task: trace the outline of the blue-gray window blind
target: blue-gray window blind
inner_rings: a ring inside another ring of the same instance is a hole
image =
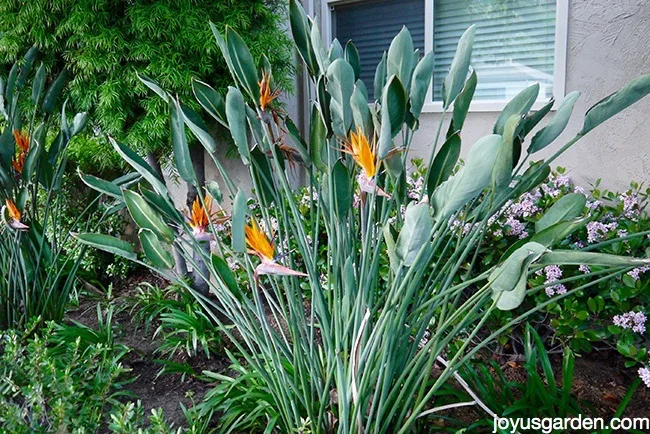
[[[434,81],[434,100],[441,101],[441,86],[452,60],[460,36],[472,23],[477,25],[472,61],[478,76],[478,84],[475,95],[475,100],[509,100],[522,89],[536,82],[540,83],[540,99],[552,97],[553,85],[556,9],[556,0],[434,0],[434,48],[435,58]]]
[[[408,28],[412,36],[415,48],[420,48],[420,53],[424,53],[425,22],[424,15],[424,0],[372,0],[335,5],[332,12],[332,34],[344,45],[351,39],[359,52],[361,64],[361,78],[368,90],[371,99],[373,95],[373,84],[376,67],[381,60],[383,53],[387,50],[394,36],[398,34],[404,25]]]

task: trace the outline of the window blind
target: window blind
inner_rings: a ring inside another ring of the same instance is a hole
[[[475,94],[475,100],[508,100],[524,88],[536,82],[540,83],[540,99],[548,99],[552,96],[553,88],[556,6],[555,0],[434,0],[434,53],[435,61],[433,91],[435,101],[441,101],[441,86],[453,58],[460,36],[472,23],[477,25],[472,61],[472,65],[476,70],[478,77],[478,83]]]
[[[369,97],[373,99],[374,77],[376,68],[395,35],[405,26],[409,29],[416,49],[420,48],[420,53],[424,53],[425,23],[424,14],[425,0],[372,0],[335,5],[332,11],[332,33],[344,47],[348,40],[352,40],[359,52],[361,65],[361,73],[360,77],[368,89]]]

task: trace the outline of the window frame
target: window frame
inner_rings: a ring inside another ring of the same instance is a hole
[[[556,0],[556,17],[553,78],[553,97],[555,101],[553,109],[557,109],[558,104],[565,98],[566,70],[567,46],[568,32],[569,0]],[[360,3],[368,0],[321,0],[321,17],[322,37],[327,46],[333,41],[332,16],[333,9],[338,5],[354,3]],[[434,0],[422,0],[425,4],[425,54],[431,51],[433,47],[434,28]],[[484,100],[480,101],[472,101],[469,110],[473,112],[499,112],[504,108],[508,101],[504,100]],[[442,102],[433,100],[431,83],[427,92],[426,101],[423,108],[423,112],[432,113],[439,113],[443,111]],[[532,110],[538,110],[548,102],[545,100],[537,100],[533,105]]]

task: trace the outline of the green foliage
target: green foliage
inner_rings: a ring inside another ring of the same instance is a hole
[[[589,415],[590,408],[571,397],[571,389],[573,382],[575,356],[568,348],[563,352],[562,369],[557,381],[550,358],[539,336],[529,325],[526,330],[523,359],[521,363],[515,362],[508,363],[509,369],[518,371],[517,377],[524,375],[525,381],[509,380],[505,369],[495,361],[476,360],[460,369],[459,373],[469,387],[483,403],[500,417],[517,418],[527,418],[532,414],[541,418],[563,418]],[[459,402],[473,399],[466,392],[450,386],[441,394],[455,397]],[[483,427],[492,429],[494,421],[493,417],[485,417],[479,413],[480,420],[467,427],[469,431]]]
[[[257,101],[251,77],[260,76],[248,48],[232,30],[214,33],[236,84],[226,99],[226,122],[237,143],[243,163],[249,167],[264,228],[251,221],[242,190],[224,173],[225,195],[235,203],[231,224],[232,242],[222,242],[222,224],[213,215],[209,199],[201,191],[189,221],[173,209],[166,186],[127,145],[115,142],[114,147],[157,192],[142,196],[149,209],[129,209],[141,226],[150,229],[154,220],[179,229],[180,235],[169,241],[161,232],[157,241],[179,252],[214,298],[205,295],[171,270],[155,266],[156,258],[149,254],[146,264],[190,291],[237,349],[240,363],[256,375],[270,408],[246,423],[269,431],[277,427],[282,431],[406,433],[427,422],[431,400],[460,368],[507,329],[554,302],[599,283],[592,279],[531,308],[487,337],[478,333],[500,305],[513,310],[546,287],[540,284],[528,290],[527,279],[541,265],[576,263],[576,252],[562,248],[560,237],[511,245],[509,252],[482,269],[475,266],[486,242],[487,230],[508,202],[542,183],[554,159],[583,136],[578,134],[549,159],[537,161],[525,173],[519,173],[531,157],[514,151],[530,131],[523,128],[539,87],[531,86],[511,101],[495,126],[496,133],[478,140],[470,150],[467,163],[438,184],[432,192],[422,189],[418,197],[407,197],[407,152],[419,123],[413,112],[410,89],[432,81],[413,60],[409,33],[405,29],[394,40],[387,56],[392,74],[379,67],[376,84],[383,87],[379,101],[361,103],[354,93],[354,69],[337,40],[327,51],[297,1],[290,1],[292,31],[317,93],[312,103],[311,152],[300,152],[285,145],[285,132],[292,130],[290,122],[272,106],[267,106],[264,92]],[[445,107],[450,107],[458,97],[470,98],[472,82],[466,82],[473,37],[472,28],[464,35],[447,80]],[[578,252],[579,260],[605,267],[599,277],[605,279],[649,263],[649,259]],[[291,187],[289,175],[300,153],[309,179],[309,214],[305,214]],[[78,238],[97,248],[120,252],[132,258],[133,247],[88,234]],[[365,104],[371,112],[373,132],[363,137],[366,116],[353,114],[351,97],[357,110]],[[238,274],[223,265],[231,260],[244,272],[242,290],[232,290]],[[186,144],[177,139],[175,161],[188,168]],[[567,235],[579,229],[568,213],[554,225],[569,225]],[[625,99],[636,100],[647,89],[635,87]],[[446,368],[434,373],[432,366],[442,359]],[[299,133],[291,133],[293,142],[304,143]],[[236,420],[229,427],[234,430],[244,429]],[[459,112],[452,136],[464,116]],[[435,160],[437,140],[428,165]],[[198,216],[206,216],[206,224],[198,224]],[[122,194],[122,200],[128,202],[131,193]],[[207,143],[202,142],[220,168]],[[234,324],[236,333],[223,324]]]
[[[2,103],[3,131],[0,137],[0,200],[2,204],[2,224],[0,228],[0,273],[4,277],[0,281],[0,328],[23,327],[30,318],[38,316],[45,320],[61,320],[72,289],[77,282],[77,275],[84,249],[75,247],[68,251],[72,242],[69,230],[87,230],[93,226],[87,223],[89,206],[77,212],[73,222],[63,226],[66,198],[61,192],[67,159],[67,148],[71,138],[83,131],[88,116],[81,112],[69,120],[64,107],[59,120],[53,116],[51,110],[59,94],[58,79],[45,90],[43,74],[36,74],[30,90],[25,79],[29,77],[36,50],[29,50],[20,65],[15,64],[0,97]],[[31,96],[27,110],[19,103],[23,94]]]
[[[145,329],[149,329],[152,323],[156,322],[160,323],[153,336],[159,338],[161,343],[157,350],[171,359],[179,350],[184,350],[187,355],[191,357],[201,352],[208,358],[219,351],[222,345],[222,339],[214,323],[204,312],[202,307],[193,295],[178,285],[170,285],[163,290],[146,282],[138,287],[137,293],[128,300],[134,320],[145,325]]]
[[[199,418],[197,412],[193,409],[187,409],[181,404],[187,423],[187,427],[180,428],[173,428],[165,419],[162,409],[152,409],[150,414],[146,419],[144,416],[144,408],[139,400],[137,403],[129,402],[125,404],[120,402],[111,410],[110,417],[110,422],[108,426],[110,433],[115,434],[201,434],[215,432],[209,426],[210,418]]]
[[[80,263],[79,276],[86,281],[101,285],[112,279],[124,279],[135,270],[134,263],[121,257],[92,249],[83,249],[73,238],[67,238],[62,246],[68,256],[74,256],[81,255]],[[65,173],[62,179],[62,186],[58,194],[58,199],[60,203],[60,216],[56,230],[59,233],[68,233],[79,229],[77,220],[80,215],[96,197],[96,193],[80,182],[79,176]],[[113,213],[109,215],[102,215],[103,204],[99,203],[91,208],[84,223],[84,227],[95,227],[103,233],[119,236],[123,234],[128,223],[122,213]],[[46,194],[42,192],[38,195],[39,206],[43,207],[48,199]],[[47,236],[55,236],[54,228],[50,227]]]
[[[67,68],[69,72],[64,94],[72,108],[89,112],[93,123],[94,135],[73,143],[71,157],[80,163],[85,171],[106,173],[116,169],[115,162],[121,162],[103,136],[107,134],[121,138],[140,150],[169,151],[167,104],[151,93],[138,79],[137,73],[153,77],[169,92],[186,100],[191,96],[191,80],[196,79],[212,83],[223,94],[231,82],[226,67],[215,45],[208,22],[212,21],[221,32],[227,25],[241,33],[256,58],[264,52],[274,71],[274,81],[282,88],[290,88],[288,74],[292,70],[287,36],[282,29],[285,15],[281,0],[195,0],[191,1],[105,0],[20,1],[14,0],[0,3],[0,63],[10,66],[32,44],[40,49],[45,67],[52,74]]]
[[[104,420],[104,414],[112,405],[117,405],[123,383],[120,378],[128,371],[119,363],[125,352],[121,349],[101,344],[83,344],[81,338],[70,341],[58,337],[55,332],[56,324],[49,323],[37,332],[32,331],[39,321],[33,321],[24,333],[10,330],[3,333],[0,351],[0,422],[3,432],[20,433],[40,433],[63,432],[90,433],[99,430]]]

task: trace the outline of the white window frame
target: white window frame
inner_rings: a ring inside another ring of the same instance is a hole
[[[553,84],[553,96],[556,102],[554,109],[565,97],[566,66],[569,6],[569,0],[556,0],[556,17]],[[335,6],[343,4],[363,2],[367,0],[321,0],[321,15],[322,37],[327,46],[332,42],[332,11]],[[434,0],[423,0],[425,4],[425,53],[431,52],[433,46]],[[507,100],[483,100],[481,101],[473,101],[470,106],[470,111],[477,112],[499,112],[505,107]],[[442,112],[442,102],[432,102],[432,87],[430,84],[423,112],[436,113]],[[538,110],[548,102],[544,100],[537,100],[531,109]]]

